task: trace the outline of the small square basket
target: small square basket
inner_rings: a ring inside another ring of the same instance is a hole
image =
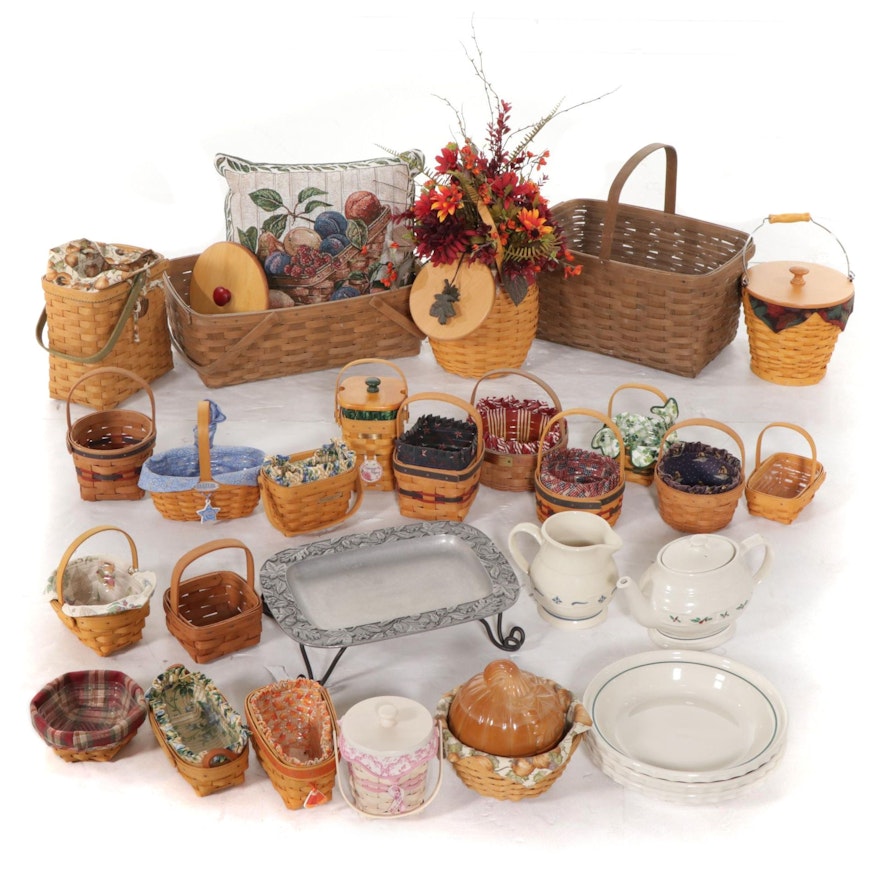
[[[182,645],[196,663],[207,663],[229,654],[257,645],[260,641],[262,632],[262,603],[254,588],[254,561],[250,550],[237,539],[219,539],[192,549],[178,561],[172,573],[170,585],[162,598],[168,630]],[[236,548],[244,551],[246,563],[246,577],[232,571],[212,571],[182,580],[183,573],[194,561],[216,552]]]
[[[115,670],[85,670],[65,673],[45,685],[31,700],[30,713],[33,726],[46,743],[66,762],[98,761],[105,762],[114,759],[121,749],[132,740],[147,716],[147,704],[143,690],[138,683],[123,673]]]
[[[818,460],[814,440],[804,428],[788,422],[774,422],[767,425],[759,434],[756,446],[756,464],[754,470],[747,480],[745,490],[747,505],[751,514],[790,525],[811,501],[826,477],[825,469]],[[786,452],[775,453],[762,459],[762,442],[765,433],[772,428],[785,428],[800,434],[808,443],[811,453],[810,457]]]

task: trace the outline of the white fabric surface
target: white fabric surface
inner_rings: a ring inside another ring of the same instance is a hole
[[[323,63],[319,84],[290,59],[323,23],[317,12],[269,2],[259,11],[280,45],[277,61],[255,56],[247,71],[226,63],[239,5],[206,13],[159,2],[132,24],[127,66],[98,52],[73,64],[39,43],[44,12],[19,11],[16,45],[1,60],[17,137],[2,144],[8,181],[6,240],[17,248],[5,296],[11,319],[3,324],[6,575],[5,598],[7,853],[10,864],[44,864],[73,877],[125,871],[137,877],[169,871],[176,876],[401,873],[423,876],[518,874],[726,877],[830,869],[841,875],[863,876],[875,831],[863,799],[876,793],[876,699],[871,648],[878,608],[873,572],[876,291],[875,146],[868,32],[851,3],[812,13],[799,4],[750,3],[715,14],[696,3],[665,11],[641,2],[617,11],[565,3],[550,12],[515,3],[475,19],[492,79],[524,121],[564,94],[571,103],[621,86],[618,92],[547,126],[551,202],[581,196],[601,198],[623,161],[646,142],[665,141],[679,148],[679,211],[749,231],[769,212],[811,210],[845,242],[856,273],[856,310],[821,384],[803,389],[772,385],[749,372],[746,330],[694,381],[537,341],[524,367],[553,386],[565,406],[604,408],[613,389],[625,380],[652,383],[678,399],[682,417],[709,416],[731,425],[744,439],[750,472],[758,430],[772,420],[796,421],[812,433],[829,479],[794,525],[785,526],[749,516],[743,500],[726,534],[739,539],[759,530],[772,543],[777,559],[728,643],[717,650],[765,674],[781,690],[790,714],[789,748],[761,786],[726,804],[694,807],[665,803],[625,789],[596,770],[582,748],[552,790],[535,801],[511,804],[478,797],[447,770],[438,798],[421,814],[399,822],[364,821],[339,798],[318,810],[288,812],[253,756],[245,785],[200,800],[173,769],[145,727],[113,764],[68,765],[52,754],[30,727],[27,703],[42,685],[67,669],[121,668],[146,687],[169,663],[189,658],[166,630],[159,597],[178,558],[197,543],[224,535],[242,539],[260,564],[279,549],[315,538],[284,539],[259,510],[247,520],[205,526],[164,521],[149,502],[87,504],[80,499],[65,442],[65,406],[46,397],[47,358],[31,335],[42,302],[39,281],[49,247],[79,236],[153,247],[168,256],[188,255],[223,237],[223,182],[211,165],[220,151],[292,162],[376,155],[376,140],[395,148],[423,147],[429,158],[448,136],[451,117],[430,95],[473,100],[467,119],[482,129],[481,95],[459,50],[470,34],[470,12],[456,11],[443,30],[443,9],[334,18],[336,64]],[[46,603],[41,587],[70,542],[91,525],[107,522],[128,530],[159,583],[142,644],[102,661],[64,628]],[[197,400],[210,395],[227,413],[221,440],[283,453],[314,448],[333,435],[334,370],[209,391],[181,365],[156,383],[158,450],[190,443]],[[349,650],[329,681],[338,712],[373,694],[396,693],[433,707],[440,696],[499,656],[477,623]],[[524,627],[527,638],[515,661],[580,693],[604,664],[654,647],[617,594],[605,623],[593,631],[561,632],[541,622],[523,576],[523,593],[504,621]],[[203,667],[235,705],[275,675],[302,672],[298,647],[268,620],[259,647]],[[658,516],[654,491],[628,485],[618,526],[625,547],[616,557],[622,574],[640,575],[661,545],[677,536]],[[83,109],[91,95],[105,108],[148,98],[139,131],[116,121],[105,132],[46,126],[32,110],[57,105],[58,87],[75,74]],[[467,521],[504,546],[512,525],[535,517],[533,498],[481,489]],[[442,373],[428,350],[400,362],[412,392],[442,390],[468,398],[474,382]],[[402,523],[392,495],[370,493],[354,518],[330,534]],[[79,26],[95,47],[120,32],[93,16]],[[633,203],[660,204],[658,177],[633,182]],[[834,250],[812,242],[799,258],[830,262]],[[535,54],[509,61],[524,32],[534,36]],[[28,161],[40,172],[17,172]]]

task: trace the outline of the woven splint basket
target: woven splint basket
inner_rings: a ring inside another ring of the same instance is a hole
[[[615,357],[682,376],[694,377],[736,337],[740,311],[740,280],[748,235],[743,232],[676,214],[677,154],[672,146],[651,143],[629,158],[612,183],[607,200],[573,199],[554,206],[552,210],[581,269],[580,274],[566,279],[561,269],[542,274],[538,338]],[[625,182],[645,157],[662,148],[667,153],[664,211],[620,204],[620,197]]]

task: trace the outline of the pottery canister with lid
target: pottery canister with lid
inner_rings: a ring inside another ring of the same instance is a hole
[[[852,313],[854,297],[853,276],[846,252],[838,240],[846,265],[846,274],[823,264],[791,260],[771,261],[750,266],[743,277],[743,306],[749,343],[752,371],[761,378],[781,385],[802,386],[816,384],[823,378],[838,338]],[[767,217],[765,223],[811,222],[835,238],[829,230],[812,220],[809,214],[780,214]]]
[[[338,754],[348,765],[348,778],[353,804],[341,786],[342,795],[352,807],[367,815],[390,817],[407,814],[422,809],[435,796],[440,784],[439,776],[430,798],[425,799],[431,759],[438,759],[439,745],[439,731],[429,711],[415,700],[397,696],[378,696],[359,702],[344,714],[338,725]]]
[[[336,388],[336,419],[342,430],[345,443],[355,451],[363,489],[389,491],[395,489],[392,463],[397,413],[408,392],[405,376],[398,366],[392,362],[376,358],[353,360],[338,373]],[[350,369],[360,365],[371,365],[375,371],[367,374],[351,374]]]

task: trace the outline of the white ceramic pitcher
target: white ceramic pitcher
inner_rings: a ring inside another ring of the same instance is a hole
[[[622,541],[605,519],[590,512],[573,510],[555,513],[546,519],[541,526],[526,522],[514,526],[508,537],[508,547],[515,561],[530,577],[534,597],[539,605],[539,614],[550,624],[562,629],[579,629],[593,627],[604,621],[609,604],[616,590],[618,571],[613,555],[622,547]],[[530,561],[522,551],[516,535],[526,535],[539,546]]]

